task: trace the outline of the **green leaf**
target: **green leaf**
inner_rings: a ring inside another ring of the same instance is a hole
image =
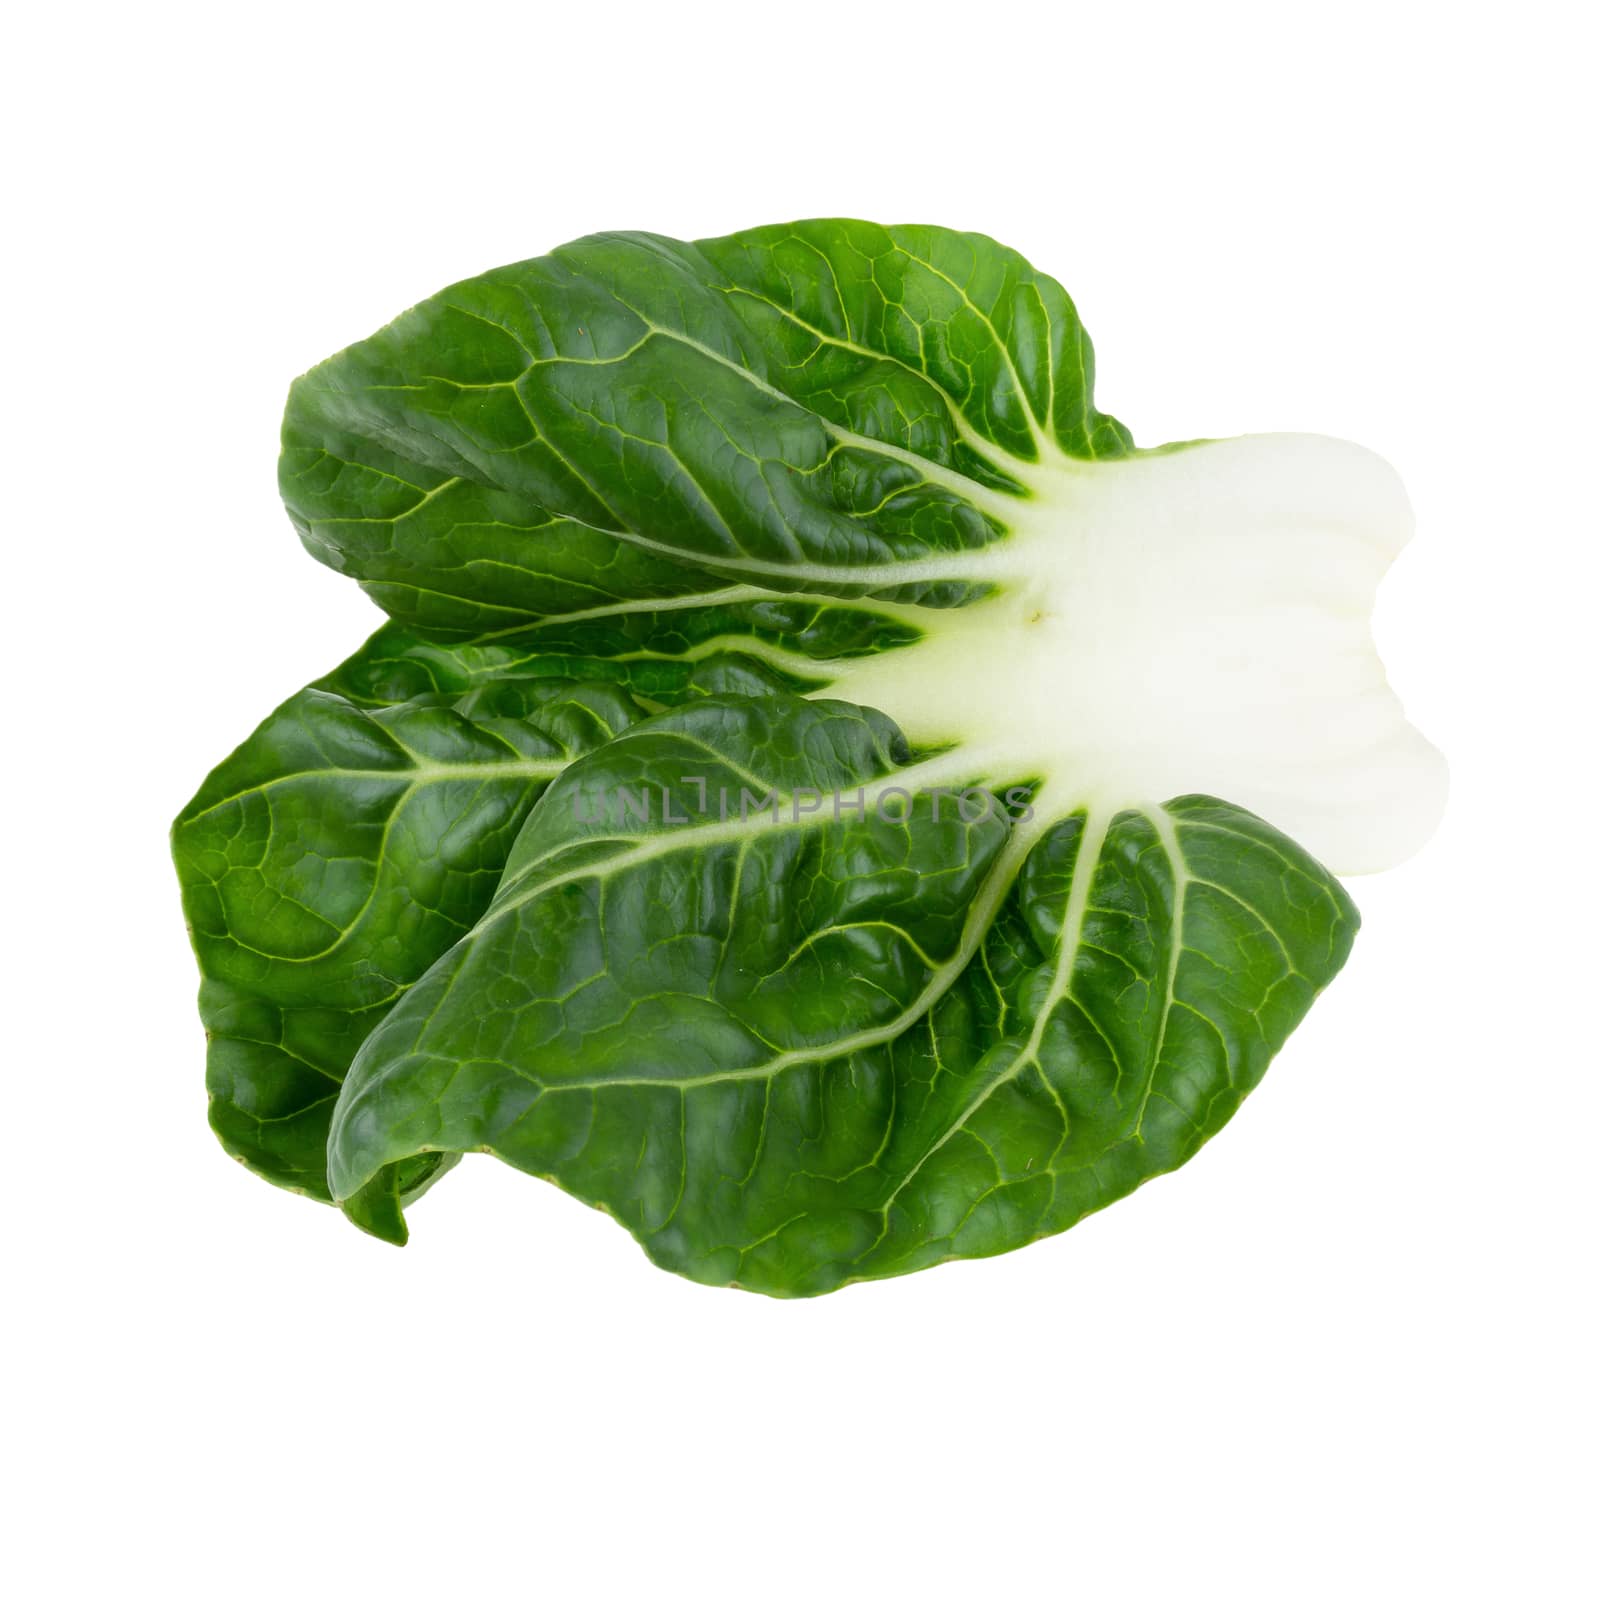
[[[941,230],[821,220],[689,245],[648,234],[604,234],[452,287],[297,382],[284,420],[283,497],[314,555],[357,577],[398,617],[471,631],[640,598],[657,600],[734,584],[947,603],[971,590],[949,558],[990,545],[1023,491],[1014,468],[1047,448],[1076,459],[1118,458],[1130,448],[1125,430],[1093,410],[1091,349],[1065,292],[993,240]]]
[[[205,984],[214,1123],[229,1148],[272,1180],[340,1202],[368,1230],[403,1239],[400,1209],[465,1150],[488,1149],[617,1213],[662,1264],[702,1279],[793,1295],[1013,1246],[1058,1229],[1186,1159],[1230,1114],[1347,952],[1356,916],[1329,871],[1371,871],[1405,858],[1431,830],[1444,796],[1443,764],[1388,691],[1369,631],[1375,587],[1411,529],[1406,495],[1387,464],[1346,442],[1283,433],[1142,450],[1094,405],[1092,350],[1066,293],[1011,250],[979,235],[824,218],[690,243],[636,232],[598,235],[452,286],[297,380],[284,415],[281,491],[304,543],[396,618],[358,656],[285,706],[213,776],[177,824],[176,849]],[[983,816],[923,794],[904,817],[833,815],[822,795],[950,784],[992,796]],[[770,789],[785,814],[738,814]]]
[[[1195,796],[1148,809],[1017,820],[1001,798],[979,810],[931,793],[1019,776],[978,771],[958,752],[903,766],[908,750],[884,719],[850,706],[775,696],[708,701],[640,723],[569,769],[529,814],[491,908],[375,1030],[359,1054],[335,1115],[330,1164],[336,1193],[355,1193],[390,1164],[426,1153],[486,1149],[616,1215],[659,1264],[697,1279],[790,1296],[1008,1249],[1054,1232],[1185,1160],[1228,1119],[1348,951],[1358,918],[1338,883],[1271,827],[1225,803]],[[776,793],[776,821],[738,803]]]
[[[326,1146],[332,1108],[350,1061],[371,1029],[488,905],[520,825],[537,795],[570,761],[638,718],[636,706],[613,686],[479,672],[391,626],[333,674],[285,702],[206,781],[173,826],[173,848],[191,934],[203,977],[200,1004],[207,1031],[211,1123],[227,1150],[275,1184],[327,1200]],[[418,1193],[439,1174],[440,1158],[426,1155],[345,1206],[368,1231],[403,1240],[397,1199]]]
[[[1406,857],[1430,831],[1444,798],[1443,766],[1385,686],[1368,625],[1377,582],[1410,532],[1410,507],[1387,464],[1345,442],[1280,434],[1136,452],[1127,431],[1093,406],[1093,352],[1066,292],[1011,251],[977,234],[823,219],[689,243],[647,234],[600,234],[452,286],[300,378],[292,388],[283,428],[282,495],[308,547],[404,621],[439,636],[488,645],[519,637],[546,656],[611,663],[564,670],[627,676],[657,706],[710,687],[821,691],[885,711],[918,745],[1006,743],[1005,760],[1070,773],[1105,802],[1139,804],[1187,791],[1220,793],[1267,816],[1337,870],[1372,870]]]

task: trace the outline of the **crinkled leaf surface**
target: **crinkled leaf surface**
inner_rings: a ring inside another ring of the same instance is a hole
[[[428,1151],[489,1150],[615,1214],[660,1264],[702,1280],[795,1295],[1015,1246],[1060,1229],[1185,1159],[1229,1117],[1349,950],[1357,917],[1338,883],[1271,827],[1222,802],[1193,797],[1145,810],[1011,821],[1003,804],[961,806],[930,791],[979,779],[958,753],[903,767],[905,748],[882,718],[849,706],[779,696],[707,702],[642,723],[568,770],[529,816],[490,910],[380,1024],[361,1051],[336,1113],[330,1163],[336,1192],[354,1192],[388,1164]],[[613,799],[655,789],[659,800],[649,823]],[[778,794],[769,819],[735,811],[740,794]],[[816,787],[864,805],[806,809]],[[886,785],[919,795],[882,811]]]
[[[207,1075],[213,1128],[229,1151],[272,1182],[327,1200],[326,1149],[332,1107],[353,1055],[373,1026],[488,905],[517,832],[535,797],[577,754],[604,742],[641,715],[627,695],[609,685],[479,672],[391,627],[324,681],[292,697],[213,773],[174,825],[173,846],[192,936],[204,976],[200,1003],[209,1038]],[[345,1202],[350,1215],[373,1232],[404,1239],[398,1205],[437,1176],[440,1158],[426,1155]]]
[[[1091,347],[1061,286],[981,235],[822,220],[691,243],[638,234],[599,235],[451,287],[297,381],[285,417],[281,488],[307,545],[405,621],[484,639],[534,623],[564,650],[741,653],[791,687],[815,687],[886,711],[919,743],[1007,744],[1003,758],[1057,771],[1109,803],[1154,801],[1189,789],[1223,794],[1267,816],[1339,871],[1376,870],[1408,855],[1431,830],[1443,800],[1443,763],[1405,720],[1371,644],[1375,585],[1411,530],[1410,507],[1392,469],[1355,445],[1310,436],[1267,435],[1144,453],[1093,405]]]
[[[176,830],[212,1041],[213,1119],[229,1148],[272,1179],[342,1203],[372,1231],[403,1238],[399,1208],[461,1151],[484,1147],[613,1211],[664,1265],[706,1280],[795,1294],[1012,1246],[1060,1227],[1186,1158],[1230,1113],[1347,951],[1355,916],[1327,871],[1384,867],[1416,848],[1442,803],[1442,763],[1402,716],[1371,644],[1372,595],[1411,524],[1403,490],[1378,458],[1340,441],[1277,434],[1143,452],[1092,403],[1092,351],[1061,286],[989,239],[944,230],[823,219],[691,243],[642,234],[602,234],[451,287],[297,381],[285,415],[281,488],[304,543],[396,618],[351,663],[287,704],[210,778]],[[918,791],[902,817],[837,815],[810,796],[865,785]],[[779,796],[779,820],[699,813],[693,801],[721,789]],[[976,819],[922,791],[947,785],[994,794]],[[655,799],[650,818],[617,807],[618,789]]]

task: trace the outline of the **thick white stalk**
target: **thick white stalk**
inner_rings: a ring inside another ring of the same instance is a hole
[[[1447,780],[1441,756],[1406,720],[1372,643],[1371,612],[1378,582],[1411,533],[1411,509],[1396,474],[1379,457],[1351,443],[1315,436],[1278,433],[1214,442],[1107,463],[1052,462],[1029,473],[1033,498],[1008,515],[1014,535],[984,554],[998,591],[976,606],[921,615],[929,636],[912,647],[842,664],[827,692],[880,708],[918,741],[980,744],[998,754],[1009,775],[1042,776],[1052,805],[1149,806],[1191,791],[1213,794],[1255,810],[1342,874],[1381,870],[1411,855],[1434,829]]]

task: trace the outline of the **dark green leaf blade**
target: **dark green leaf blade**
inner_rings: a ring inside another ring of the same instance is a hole
[[[286,701],[207,780],[174,824],[172,844],[191,935],[202,973],[201,1011],[207,1030],[211,1124],[228,1151],[271,1182],[327,1201],[326,1144],[334,1099],[354,1053],[375,1024],[488,904],[521,823],[538,794],[570,761],[639,717],[633,702],[615,686],[469,672],[466,664],[391,625],[326,679]],[[398,1204],[438,1176],[441,1158],[427,1154],[345,1207],[367,1230],[403,1240]]]
[[[529,815],[491,909],[374,1032],[358,1056],[335,1116],[329,1160],[337,1193],[360,1188],[390,1163],[428,1152],[487,1149],[617,1215],[659,1264],[700,1280],[793,1295],[1007,1249],[1059,1230],[1187,1158],[1226,1121],[1348,952],[1357,917],[1338,883],[1272,828],[1224,803],[1194,796],[1147,811],[1051,810],[1048,783],[1032,820],[1010,822],[1000,806],[973,820],[923,794],[901,822],[871,806],[885,788],[1008,783],[1021,775],[962,771],[959,752],[902,767],[907,751],[883,719],[847,706],[777,696],[707,702],[642,723],[566,772]],[[852,793],[864,787],[868,815],[781,805],[777,821],[720,814],[717,792]],[[669,785],[680,822],[622,812],[606,797]],[[713,796],[702,814],[685,797]]]
[[[638,233],[600,234],[453,286],[296,381],[285,416],[281,481],[285,502],[314,555],[359,579],[396,617],[465,634],[615,604],[740,586],[951,605],[981,592],[957,559],[1005,537],[1008,515],[1028,494],[1014,473],[1048,449],[1065,459],[1118,458],[1133,448],[1125,430],[1093,409],[1091,348],[1064,290],[992,239],[947,230],[827,220],[750,231],[694,244]]]

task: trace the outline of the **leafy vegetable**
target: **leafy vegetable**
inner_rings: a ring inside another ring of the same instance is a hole
[[[647,235],[602,235],[453,287],[296,382],[285,417],[282,492],[309,549],[362,584],[395,619],[336,673],[287,702],[208,781],[177,823],[174,844],[204,981],[214,1127],[263,1176],[341,1204],[370,1231],[403,1240],[400,1208],[464,1151],[484,1148],[615,1213],[660,1264],[698,1279],[793,1295],[1005,1249],[1061,1229],[1191,1155],[1231,1114],[1348,952],[1357,917],[1328,870],[1367,871],[1401,859],[1427,835],[1442,799],[1442,766],[1386,689],[1367,623],[1376,584],[1410,529],[1405,495],[1383,462],[1341,442],[1284,434],[1143,451],[1092,403],[1090,346],[1062,289],[989,239],[824,220],[688,244]]]
[[[205,978],[200,1003],[209,1030],[208,1075],[213,1126],[227,1149],[271,1180],[327,1200],[326,1148],[333,1101],[353,1055],[379,1018],[476,919],[489,903],[511,845],[536,796],[576,755],[608,740],[641,714],[627,696],[610,687],[507,675],[477,687],[448,657],[387,629],[328,679],[294,696],[212,775],[174,825],[175,853],[193,938]],[[404,1240],[397,1199],[426,1187],[442,1165],[438,1153],[422,1153],[345,1207],[354,1219],[377,1233]]]

